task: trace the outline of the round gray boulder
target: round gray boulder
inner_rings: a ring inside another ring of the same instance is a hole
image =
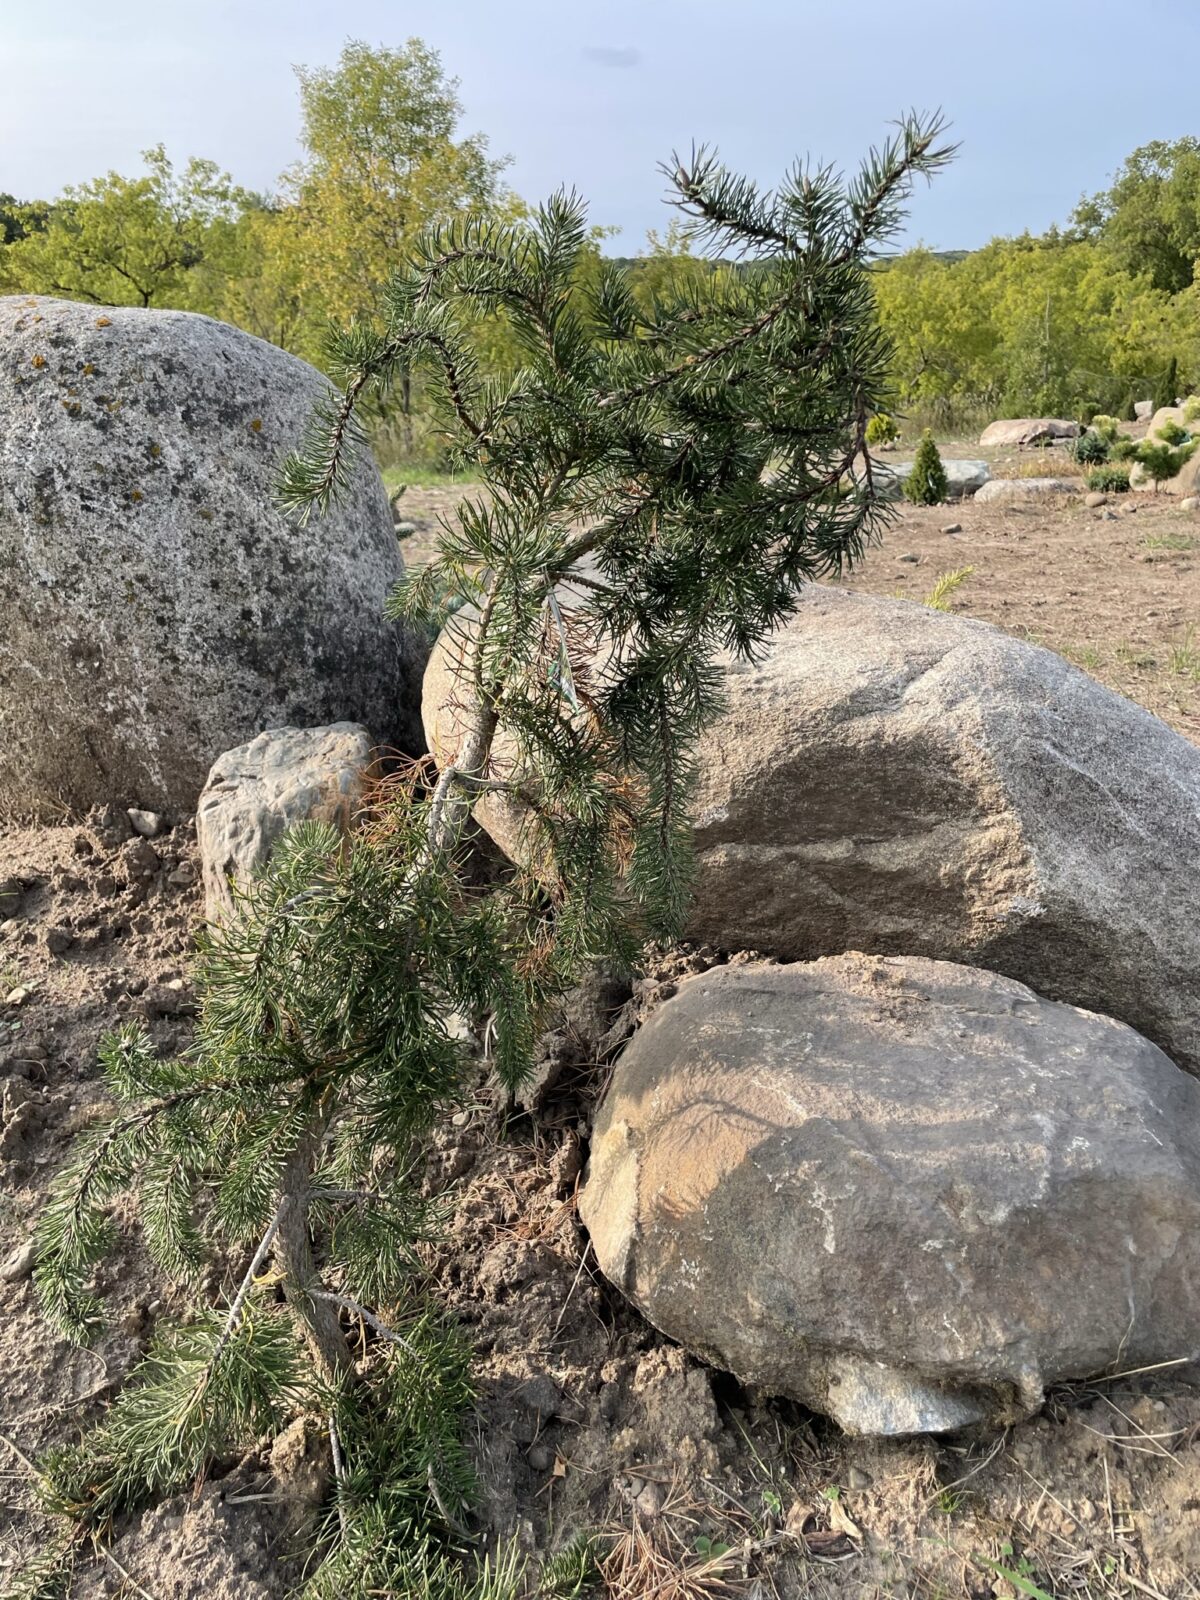
[[[855,1433],[887,1434],[951,1430],[974,1422],[1008,1423],[1038,1408],[1049,1383],[1195,1356],[1200,1346],[1200,1085],[1124,1024],[1042,998],[1013,980],[946,962],[849,954],[793,967],[746,963],[688,978],[651,1016],[621,1056],[594,1128],[590,1169],[579,1207],[602,1268],[660,1330],[744,1381],[800,1399]]]
[[[331,513],[299,529],[274,509],[273,492],[283,457],[299,443],[314,406],[331,387],[311,366],[273,346],[206,317],[182,312],[96,307],[40,298],[6,297],[0,308],[0,808],[25,813],[111,802],[174,812],[192,808],[215,757],[267,727],[358,720],[381,742],[419,749],[418,680],[422,659],[413,639],[381,616],[385,597],[403,570],[384,486],[372,461],[361,460]]]
[[[1058,656],[984,624],[923,606],[812,585],[757,663],[724,660],[726,709],[700,740],[693,810],[696,875],[687,935],[699,942],[797,960],[855,950],[958,961],[1015,976],[1049,997],[1118,1017],[1155,1041],[1180,1065],[1200,1074],[1200,750],[1143,709],[1105,688]],[[469,621],[446,628],[426,668],[424,718],[431,749],[444,762],[459,748],[467,690],[460,679]],[[510,858],[528,860],[524,812],[500,792],[478,802],[476,817]],[[501,739],[496,770],[508,776],[514,751]]]

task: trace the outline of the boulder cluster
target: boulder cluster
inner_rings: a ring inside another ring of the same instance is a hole
[[[1057,656],[984,625],[915,605],[814,586],[758,662],[723,661],[727,709],[701,740],[694,820],[697,878],[688,936],[719,956],[660,1002],[620,1055],[597,1117],[580,1208],[602,1268],[660,1330],[742,1379],[827,1412],[850,1431],[889,1434],[1004,1423],[1037,1409],[1051,1383],[1196,1356],[1200,1330],[1200,750]],[[462,732],[461,658],[472,617],[462,610],[434,647],[382,620],[383,597],[402,569],[383,484],[370,461],[360,462],[336,511],[300,530],[271,505],[281,452],[296,444],[325,382],[301,361],[205,318],[8,298],[0,311],[0,811],[118,806],[147,837],[166,815],[196,811],[209,917],[219,921],[286,825],[314,816],[349,828],[381,746],[420,750],[420,724],[437,761],[453,760]],[[503,853],[528,862],[527,818],[516,804],[485,795],[476,816]]]

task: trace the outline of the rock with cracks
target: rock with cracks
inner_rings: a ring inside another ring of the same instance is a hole
[[[701,741],[693,810],[697,873],[688,934],[698,941],[798,960],[858,950],[956,960],[1008,974],[1053,998],[1119,1017],[1153,1040],[1191,1071],[1200,1065],[1200,751],[1142,708],[1107,689],[1053,653],[1016,640],[994,627],[914,604],[811,586],[757,664],[725,661],[726,710]],[[466,630],[450,630],[440,640],[426,674],[424,712],[430,744],[443,760],[456,750],[463,702],[453,673]],[[522,812],[498,794],[479,803],[478,818],[510,857],[523,858]]]
[[[1071,420],[1049,418],[997,420],[986,427],[979,440],[981,446],[1014,446],[1019,447],[1048,444],[1060,440],[1069,440],[1078,437],[1082,430],[1079,423]]]
[[[594,1129],[590,1170],[579,1208],[603,1270],[663,1332],[739,1378],[831,1414],[849,1433],[889,1434],[950,1430],[975,1422],[1006,1423],[1036,1410],[1049,1383],[1195,1356],[1200,1346],[1200,1086],[1133,1030],[1102,1016],[1047,1001],[1010,979],[948,963],[849,954],[804,965],[744,964],[693,976],[653,1014],[622,1055]]]
[[[215,757],[265,727],[361,720],[379,741],[413,748],[418,739],[415,689],[423,657],[414,638],[382,617],[385,596],[403,571],[383,482],[368,456],[358,461],[331,513],[299,527],[273,507],[279,470],[331,386],[312,367],[276,347],[206,317],[175,311],[96,307],[47,299],[0,298],[0,808],[22,813],[113,803],[175,814],[192,809]]]
[[[287,827],[308,820],[327,822],[345,832],[362,798],[372,759],[371,738],[365,729],[353,723],[340,723],[324,728],[267,730],[249,743],[223,754],[214,764],[199,800],[196,823],[208,921],[223,921],[234,911],[233,885],[244,885],[268,860],[274,844]]]

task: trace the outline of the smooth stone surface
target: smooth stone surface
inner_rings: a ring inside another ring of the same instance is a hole
[[[1200,1346],[1200,1086],[1132,1030],[1101,1016],[1046,1001],[1016,981],[949,963],[849,954],[800,966],[736,965],[689,978],[655,1010],[621,1056],[596,1121],[580,1212],[603,1270],[662,1332],[740,1379],[829,1413],[850,1433],[905,1434],[1011,1422],[1039,1408],[1048,1384],[1195,1355]]]

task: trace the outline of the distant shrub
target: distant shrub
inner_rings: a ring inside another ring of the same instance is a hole
[[[1136,404],[1134,396],[1131,391],[1126,402],[1122,415],[1122,420],[1129,422],[1133,422],[1137,420]]]
[[[1179,383],[1177,358],[1172,356],[1157,385],[1153,396],[1156,409],[1176,405]]]
[[[1095,467],[1085,475],[1085,482],[1088,490],[1109,493],[1121,493],[1128,492],[1130,487],[1130,469],[1127,464],[1109,463]]]
[[[1194,395],[1186,399],[1183,406],[1183,423],[1190,424],[1200,421],[1200,396]]]
[[[1082,434],[1071,444],[1070,453],[1075,460],[1085,466],[1095,465],[1105,462],[1109,455],[1109,441],[1098,433],[1090,431]]]
[[[1113,462],[1123,462],[1135,459],[1138,447],[1137,441],[1122,435],[1110,445],[1109,454],[1109,460]]]
[[[1193,452],[1195,444],[1187,444],[1177,447],[1147,439],[1137,449],[1136,458],[1157,486],[1177,476]]]
[[[1167,419],[1156,429],[1156,435],[1158,440],[1172,447],[1177,447],[1188,442],[1190,436],[1185,428],[1172,419]]]
[[[947,478],[943,464],[931,431],[927,429],[923,434],[916,452],[913,468],[904,482],[903,488],[906,498],[916,504],[934,505],[945,500],[948,486]]]
[[[885,413],[877,413],[870,418],[866,431],[866,442],[870,447],[895,443],[899,437],[899,427],[891,416]]]
[[[1103,414],[1097,414],[1092,418],[1091,425],[1092,430],[1110,445],[1114,443],[1120,435],[1120,421],[1115,417]]]

